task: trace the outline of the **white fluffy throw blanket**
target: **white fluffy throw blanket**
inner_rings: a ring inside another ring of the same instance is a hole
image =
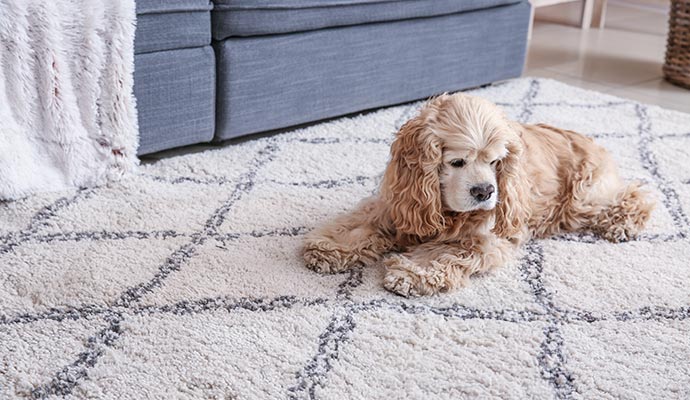
[[[134,0],[0,0],[0,199],[16,199],[37,192],[98,185],[119,178],[137,165],[138,128],[133,87],[133,47],[136,17]]]

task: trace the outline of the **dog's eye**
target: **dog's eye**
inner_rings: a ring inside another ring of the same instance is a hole
[[[450,165],[455,168],[459,168],[464,166],[465,164],[465,160],[463,159],[455,159],[450,162]]]
[[[490,165],[492,165],[492,166],[496,164],[496,163],[500,160],[497,159],[493,160],[491,163],[490,161]]]

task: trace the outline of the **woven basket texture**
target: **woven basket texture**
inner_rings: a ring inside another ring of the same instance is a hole
[[[663,70],[666,80],[674,84],[690,89],[690,0],[672,0],[671,3],[668,38],[665,62]]]

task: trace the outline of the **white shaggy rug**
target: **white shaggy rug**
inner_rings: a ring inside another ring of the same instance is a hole
[[[571,236],[529,243],[521,261],[472,280],[471,286],[456,293],[421,299],[402,299],[383,290],[380,267],[334,276],[320,276],[304,268],[297,254],[302,235],[317,223],[353,206],[374,190],[388,157],[388,146],[397,128],[414,113],[419,104],[399,106],[210,151],[169,158],[143,167],[141,176],[96,189],[50,195],[0,205],[0,398],[127,398],[300,399],[617,398],[690,398],[690,223],[690,116],[567,86],[554,81],[523,79],[473,91],[501,104],[512,117],[524,121],[542,121],[591,135],[613,152],[625,177],[645,180],[659,201],[649,229],[637,241],[614,245],[589,236]]]

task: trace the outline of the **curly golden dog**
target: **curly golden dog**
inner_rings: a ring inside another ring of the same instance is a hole
[[[508,120],[499,108],[487,100],[463,94],[444,94],[429,101],[418,115],[401,128],[391,148],[391,158],[384,175],[379,194],[364,200],[353,212],[341,216],[309,233],[304,241],[303,255],[308,267],[318,272],[337,273],[358,266],[368,266],[382,260],[386,269],[384,285],[388,290],[404,296],[419,296],[445,292],[466,284],[471,275],[488,271],[511,261],[518,246],[531,238],[541,238],[564,232],[591,231],[613,242],[624,241],[637,236],[649,218],[653,205],[638,183],[625,184],[620,178],[613,160],[606,150],[581,134],[544,125],[527,125]]]

